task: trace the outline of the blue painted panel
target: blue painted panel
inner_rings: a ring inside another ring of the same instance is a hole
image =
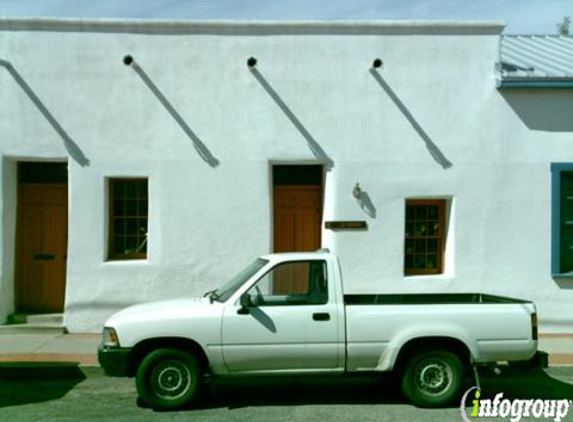
[[[561,241],[561,178],[562,172],[573,172],[573,163],[551,163],[551,184],[551,232],[551,271],[554,278],[563,278],[566,276],[561,273],[560,251]],[[567,275],[573,277],[573,276],[573,275]]]

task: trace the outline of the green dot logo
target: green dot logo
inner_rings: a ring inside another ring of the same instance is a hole
[[[481,390],[475,386],[467,390],[462,397],[460,404],[460,411],[462,418],[465,422],[472,422],[471,418],[479,416],[479,407],[481,394]],[[471,405],[467,408],[468,400],[469,398],[471,401]]]

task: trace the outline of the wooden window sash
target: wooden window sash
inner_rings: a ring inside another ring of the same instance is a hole
[[[439,235],[417,236],[412,235],[406,236],[405,232],[405,245],[407,240],[411,240],[415,242],[415,240],[420,239],[426,240],[433,239],[438,239],[438,244],[436,253],[438,261],[438,265],[436,269],[418,268],[410,268],[406,267],[406,251],[404,251],[404,274],[408,276],[415,275],[430,275],[443,274],[444,270],[445,240],[445,211],[446,201],[442,199],[408,199],[406,202],[406,210],[408,206],[438,206],[438,231]],[[406,229],[406,218],[404,228]],[[428,255],[427,251],[425,255]]]
[[[109,205],[108,214],[109,228],[108,251],[108,256],[110,260],[138,260],[147,258],[147,252],[121,253],[115,253],[115,238],[118,237],[126,238],[131,237],[144,237],[146,236],[132,236],[127,234],[115,236],[115,219],[123,219],[127,220],[132,219],[136,220],[145,219],[148,221],[149,211],[149,203],[148,180],[147,178],[111,178],[109,181]],[[127,199],[139,201],[142,197],[138,195],[134,198],[133,197],[121,196],[116,197],[115,194],[116,184],[121,183],[122,182],[131,182],[140,183],[147,182],[147,194],[145,198],[147,201],[147,212],[145,216],[140,215],[138,209],[135,215],[127,215],[117,216],[113,214],[114,206],[114,201],[119,200],[125,201]],[[146,244],[145,246],[147,251],[148,244]],[[146,237],[143,242],[147,242]]]

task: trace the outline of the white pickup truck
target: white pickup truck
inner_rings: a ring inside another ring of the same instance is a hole
[[[103,329],[103,339],[98,351],[99,362],[109,376],[135,376],[139,398],[154,408],[175,408],[197,399],[205,376],[333,374],[365,373],[370,374],[392,371],[400,375],[403,392],[415,405],[429,407],[445,405],[460,398],[464,382],[472,365],[500,361],[522,361],[534,359],[537,349],[537,326],[535,305],[528,301],[475,293],[461,294],[344,294],[340,267],[336,255],[325,252],[266,255],[255,260],[224,286],[207,293],[204,297],[155,302],[128,307],[109,318]]]

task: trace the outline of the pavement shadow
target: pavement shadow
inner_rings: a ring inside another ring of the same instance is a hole
[[[301,377],[285,378],[273,377],[251,378],[237,378],[211,381],[208,385],[207,391],[202,401],[194,406],[195,409],[219,408],[223,407],[231,409],[258,406],[290,405],[294,406],[314,404],[391,404],[404,403],[405,400],[401,392],[399,383],[393,376],[372,378],[356,377],[346,378],[326,377]]]
[[[374,378],[370,377],[293,377],[285,378],[275,377],[218,379],[208,380],[203,397],[194,406],[189,406],[186,410],[200,410],[220,408],[232,409],[265,406],[288,406],[342,404],[371,405],[376,404],[409,404],[401,392],[400,381],[397,377],[387,375]],[[491,369],[480,369],[481,389],[484,398],[493,397],[501,391],[504,397],[510,399],[517,398],[554,399],[573,398],[573,377],[570,370],[563,368],[552,368],[548,370],[536,369],[517,369],[504,367],[498,375]],[[559,373],[559,369],[563,369],[563,374]],[[460,407],[457,403],[451,407]]]
[[[43,402],[61,398],[81,382],[87,378],[76,363],[61,362],[57,363],[45,362],[35,362],[31,363],[0,363],[0,408],[4,407]]]
[[[569,369],[567,379],[567,368],[551,368],[544,370],[539,368],[533,369],[522,369],[507,367],[502,367],[499,375],[489,371],[482,375],[481,382],[481,389],[483,397],[492,398],[498,393],[502,392],[504,397],[510,399],[573,399],[573,378]]]

